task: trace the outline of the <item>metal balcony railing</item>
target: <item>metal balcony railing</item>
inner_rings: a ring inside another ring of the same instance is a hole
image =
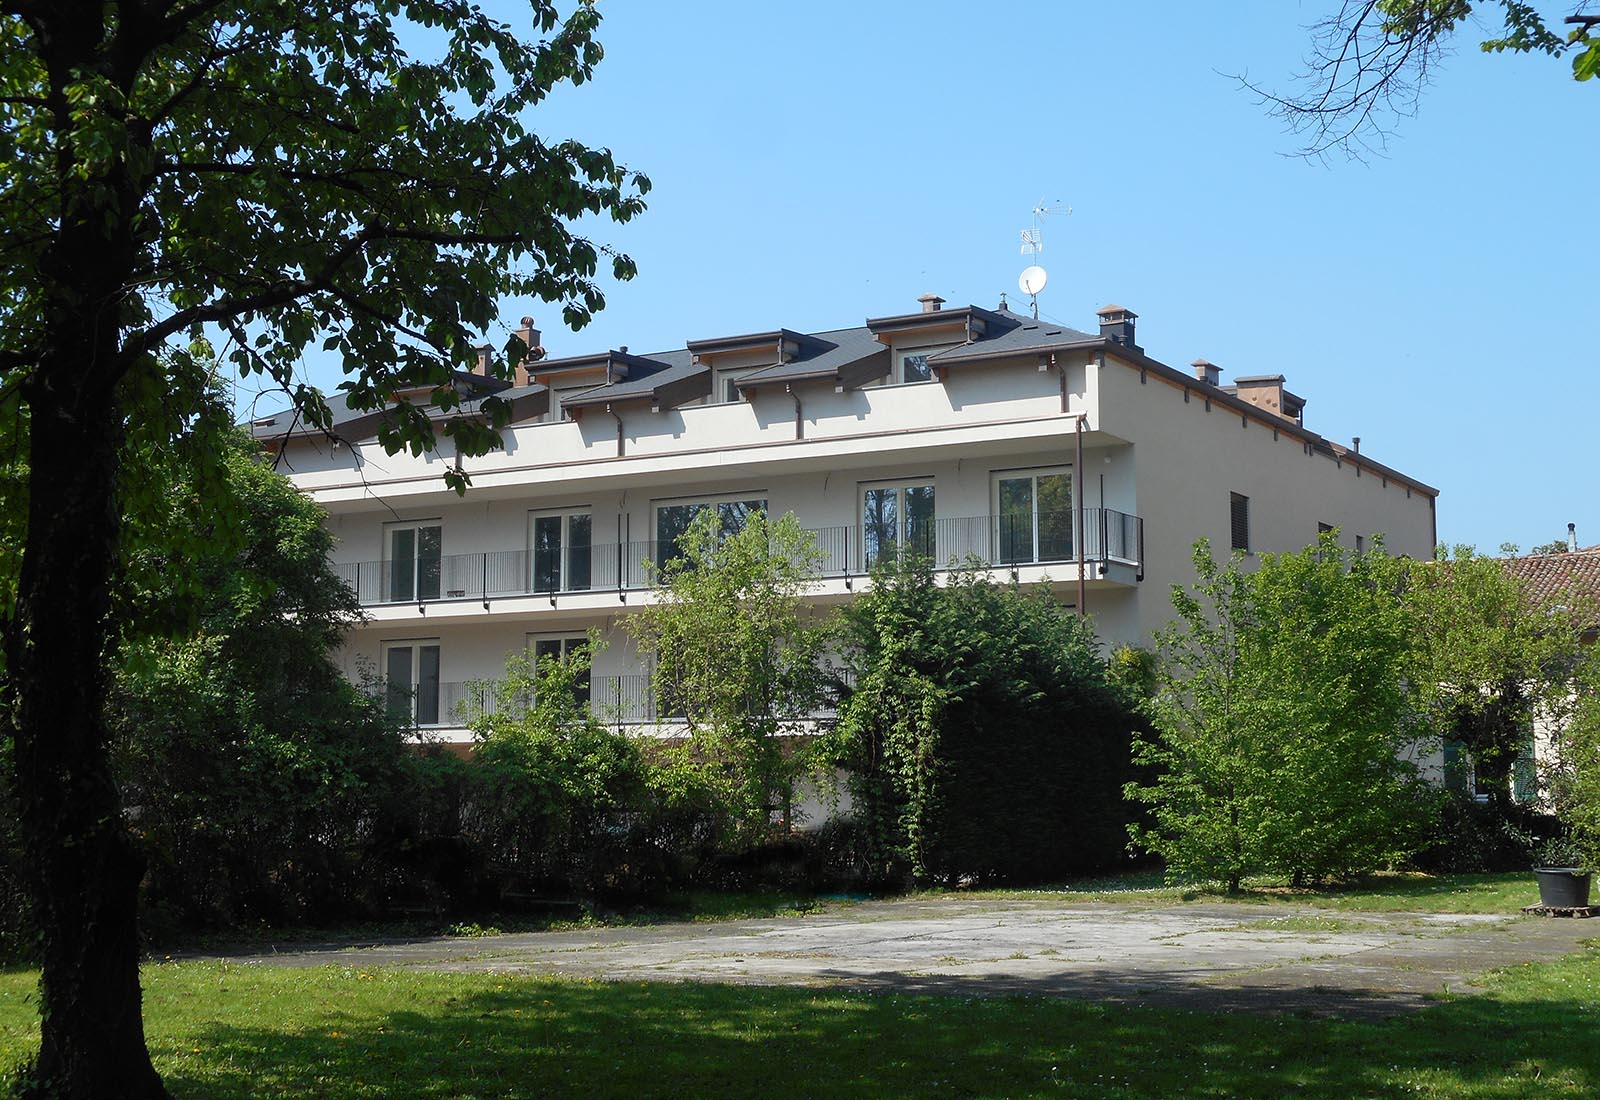
[[[911,551],[931,557],[940,568],[970,560],[992,567],[1076,562],[1081,538],[1085,562],[1116,562],[1140,568],[1143,562],[1143,518],[1112,509],[1085,508],[1080,532],[1075,511],[910,520],[904,525],[833,526],[809,529],[820,554],[819,573],[824,579],[865,575],[882,555]],[[624,593],[652,588],[659,572],[677,555],[676,543],[650,540],[568,545],[558,552],[512,550],[339,564],[334,569],[364,606],[543,595],[554,597],[591,592]]]
[[[517,714],[527,709],[532,700],[525,697],[503,699],[496,694],[492,682],[476,681],[443,681],[409,692],[377,687],[399,714],[421,728],[459,728],[468,726],[486,712]],[[652,678],[646,674],[591,676],[578,690],[597,720],[613,726],[671,724],[677,719],[658,706]],[[837,717],[837,704],[830,701],[813,709],[805,718],[819,722]],[[849,677],[839,670],[830,670],[831,679],[846,683]]]

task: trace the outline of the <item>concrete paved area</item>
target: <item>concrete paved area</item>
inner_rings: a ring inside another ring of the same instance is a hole
[[[278,953],[233,956],[235,961],[279,966],[378,965],[607,979],[782,984],[963,995],[1043,995],[1209,1010],[1287,1011],[1340,1016],[1384,1016],[1420,1007],[1438,993],[1472,994],[1483,972],[1500,966],[1559,957],[1600,932],[1600,922],[1517,916],[1351,913],[1283,906],[1200,904],[1146,906],[955,898],[862,903],[807,917],[395,942],[358,946],[329,944]]]

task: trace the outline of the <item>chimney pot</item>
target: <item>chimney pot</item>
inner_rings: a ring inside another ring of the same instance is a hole
[[[1356,454],[1360,454],[1361,441],[1361,437],[1356,436],[1352,438],[1353,445],[1353,449]]]
[[[516,335],[528,347],[528,352],[522,362],[518,364],[514,373],[513,385],[527,385],[531,380],[527,365],[545,358],[545,350],[541,345],[541,333],[534,325],[534,318],[524,315]]]
[[[1100,327],[1100,335],[1116,344],[1126,347],[1134,351],[1142,351],[1135,339],[1135,323],[1137,315],[1132,311],[1118,305],[1108,305],[1097,311]]]
[[[1568,535],[1567,539],[1569,550],[1576,553],[1578,547],[1575,523],[1569,522],[1567,526]]]
[[[1203,358],[1198,358],[1191,363],[1196,378],[1203,383],[1214,387],[1220,385],[1220,367]]]
[[[925,313],[936,312],[940,310],[945,300],[936,294],[931,293],[927,293],[922,295],[917,299],[921,305],[921,311]]]

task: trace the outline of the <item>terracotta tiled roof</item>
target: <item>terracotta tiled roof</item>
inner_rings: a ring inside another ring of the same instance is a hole
[[[1580,616],[1582,626],[1592,631],[1600,627],[1600,545],[1575,552],[1515,557],[1502,559],[1506,568],[1525,583],[1531,597],[1541,603],[1552,602],[1572,607]]]

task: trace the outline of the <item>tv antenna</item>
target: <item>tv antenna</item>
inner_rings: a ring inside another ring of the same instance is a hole
[[[1018,281],[1019,288],[1030,297],[1032,317],[1038,320],[1038,295],[1044,288],[1048,278],[1046,270],[1037,262],[1044,248],[1043,222],[1046,217],[1061,215],[1070,216],[1073,209],[1057,200],[1053,205],[1042,199],[1032,210],[1032,226],[1021,231],[1021,253],[1033,260],[1021,274]]]

